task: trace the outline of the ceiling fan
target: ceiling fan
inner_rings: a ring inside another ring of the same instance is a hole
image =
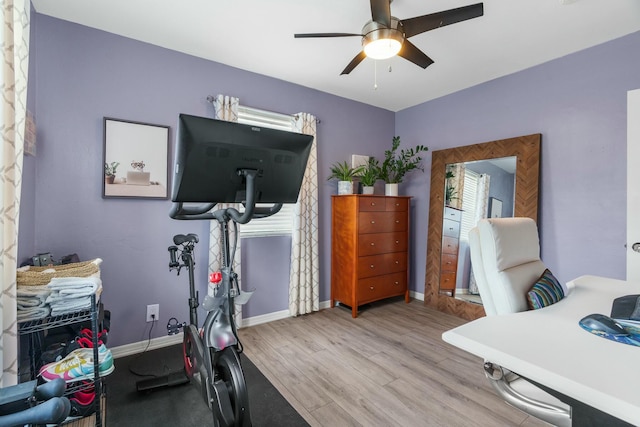
[[[355,56],[340,75],[349,74],[366,56],[375,59],[384,59],[399,55],[424,69],[435,62],[408,40],[412,36],[444,26],[479,17],[483,15],[483,3],[479,3],[449,10],[402,20],[391,15],[390,6],[391,0],[370,0],[372,19],[364,25],[360,34],[348,33],[312,33],[294,34],[294,38],[320,38],[357,36],[362,37],[363,50]]]

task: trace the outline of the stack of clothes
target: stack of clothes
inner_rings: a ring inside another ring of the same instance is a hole
[[[103,261],[98,258],[91,261],[44,267],[36,267],[28,266],[19,268],[17,274],[17,316],[18,322],[22,322],[91,309],[91,295],[100,296],[102,289],[99,264]]]

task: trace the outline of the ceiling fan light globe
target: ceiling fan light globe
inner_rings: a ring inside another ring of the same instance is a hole
[[[380,39],[371,41],[364,46],[364,51],[367,57],[380,60],[390,58],[398,54],[401,48],[402,44],[401,42],[397,40],[392,38],[386,39]]]

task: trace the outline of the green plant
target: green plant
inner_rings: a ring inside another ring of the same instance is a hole
[[[363,165],[355,168],[350,167],[346,161],[338,162],[333,164],[330,169],[331,173],[327,180],[336,179],[339,181],[353,181],[354,177],[359,175],[363,169]]]
[[[380,176],[380,170],[379,161],[374,157],[370,157],[367,164],[363,166],[363,168],[359,175],[360,181],[364,186],[373,186],[377,180]]]
[[[105,176],[115,176],[116,174],[117,167],[119,166],[119,162],[111,162],[111,164],[105,163],[104,170]]]
[[[455,174],[447,168],[445,176],[445,204],[448,205],[454,200],[459,198],[455,195],[457,195],[457,190],[456,192],[454,185],[450,181],[450,179],[455,178]]]
[[[420,145],[406,150],[402,149],[398,152],[400,141],[400,136],[394,136],[392,142],[392,149],[385,151],[385,158],[380,169],[380,178],[387,183],[401,183],[404,177],[407,173],[418,169],[424,171],[421,163],[422,159],[419,153],[429,151],[426,146]]]

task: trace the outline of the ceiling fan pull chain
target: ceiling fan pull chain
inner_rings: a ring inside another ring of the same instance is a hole
[[[377,90],[378,87],[377,82],[377,60],[374,59],[374,90]]]

